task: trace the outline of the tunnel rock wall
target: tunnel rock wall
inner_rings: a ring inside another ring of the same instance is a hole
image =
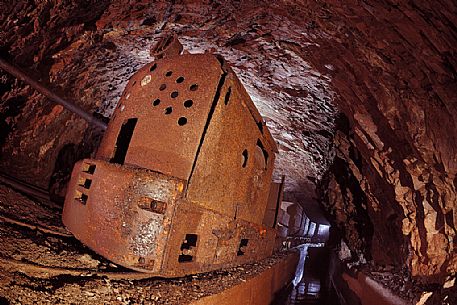
[[[86,139],[97,136],[87,129],[87,124],[81,119],[73,115],[60,106],[52,103],[23,82],[16,79],[0,69],[0,172],[47,190],[49,186],[68,175],[75,159],[91,154],[94,146]],[[87,89],[92,84],[86,84],[86,88],[75,81],[74,72],[68,62],[57,69],[67,73],[60,78],[55,78],[56,69],[53,65],[57,54],[71,45],[83,35],[88,44],[97,40],[91,34],[97,19],[107,7],[109,1],[70,1],[54,0],[52,1],[1,1],[0,6],[0,55],[4,58],[27,71],[29,75],[45,84],[50,84],[55,91],[69,100],[84,101],[80,105],[91,113],[95,108],[94,102],[86,95]],[[81,63],[89,56],[89,52],[72,59]],[[55,165],[61,166],[55,170]]]
[[[353,254],[381,265],[406,266],[413,277],[429,282],[441,282],[447,274],[454,273],[457,268],[456,243],[457,162],[456,155],[457,126],[456,79],[456,5],[450,1],[427,2],[423,1],[411,1],[407,3],[391,2],[372,4],[362,2],[357,6],[330,7],[330,21],[325,26],[332,34],[335,44],[321,46],[319,61],[330,61],[333,67],[333,85],[339,96],[337,103],[342,113],[338,122],[334,143],[336,158],[321,186],[325,206],[340,229]]]
[[[286,191],[299,201],[315,195],[309,189],[322,175],[332,160],[331,141],[335,152],[335,159],[322,184],[327,209],[344,234],[347,243],[355,255],[382,264],[406,265],[412,274],[433,281],[457,268],[455,244],[457,166],[456,151],[456,80],[457,10],[454,0],[395,2],[337,1],[118,1],[26,1],[0,3],[0,51],[16,64],[34,71],[36,78],[51,83],[91,112],[98,111],[107,117],[111,114],[128,79],[134,71],[151,60],[148,49],[163,30],[172,30],[178,33],[185,47],[195,53],[213,48],[224,56],[233,67],[264,117],[279,147],[277,175],[287,174]],[[91,153],[96,144],[84,121],[51,104],[27,86],[0,71],[0,141],[1,151],[0,170],[47,189],[52,177],[57,160],[71,160]],[[342,113],[334,136],[335,103]]]

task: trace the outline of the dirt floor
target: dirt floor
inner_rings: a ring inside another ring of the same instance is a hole
[[[191,301],[217,292],[249,279],[282,259],[283,253],[256,263],[214,272],[173,279],[149,278],[147,274],[133,272],[109,262],[78,242],[63,226],[60,221],[61,207],[49,201],[29,198],[5,186],[0,184],[0,304],[163,304],[186,304]]]

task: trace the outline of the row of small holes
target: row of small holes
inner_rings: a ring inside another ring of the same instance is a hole
[[[193,103],[193,100],[186,100],[183,104],[185,108],[189,108],[192,107]],[[161,101],[160,99],[157,99],[153,101],[153,106],[157,106],[160,105]],[[173,107],[168,107],[171,108]]]
[[[187,118],[185,117],[180,117],[178,120],[178,124],[179,126],[183,126],[183,125],[187,124]],[[165,115],[167,115],[171,114],[173,110],[171,106],[165,109]]]
[[[184,81],[184,77],[182,76],[181,76],[176,79],[176,83],[181,83]],[[193,84],[190,88],[191,91],[196,91],[199,85]],[[152,72],[157,68],[157,64],[153,64],[150,68],[150,72]],[[166,88],[166,84],[162,84],[159,89],[161,91],[165,90]],[[173,72],[171,71],[167,71],[165,75],[166,76],[168,77],[172,75]],[[131,86],[132,87],[134,87],[135,86],[137,82],[135,81],[134,80]],[[128,100],[128,98],[129,94],[127,92],[125,95]],[[178,93],[176,91],[176,97]]]
[[[176,83],[182,83],[184,81],[184,77],[182,76],[181,76],[176,79]],[[172,75],[172,71],[169,71],[164,75],[168,77]]]
[[[185,117],[180,117],[178,120],[178,125],[182,126],[186,124],[187,124],[187,118]],[[186,100],[183,105],[187,108],[193,107],[192,106],[194,101],[190,100]],[[195,91],[199,88],[197,84],[192,84],[189,88],[190,91]],[[165,109],[165,114],[168,115],[172,113],[173,109],[171,106]],[[179,95],[178,91],[175,91],[170,94],[171,98],[175,98],[179,96]],[[185,80],[183,76],[181,76],[176,79],[176,83],[181,83]],[[153,106],[157,106],[161,103],[160,99],[157,99],[153,101]],[[167,87],[166,84],[162,84],[159,88],[160,91],[164,91]],[[153,64],[150,68],[150,72],[152,72],[157,68],[157,64]],[[166,77],[170,77],[173,73],[172,71],[167,71],[165,75]],[[132,83],[132,87],[136,84],[136,80]],[[125,97],[128,99],[129,94]]]
[[[189,90],[192,91],[196,91],[198,89],[198,85],[196,84],[194,84],[190,86]],[[167,87],[166,84],[161,84],[159,88],[160,91],[164,91]],[[179,93],[176,91],[172,93],[177,93],[175,94]]]
[[[178,120],[178,125],[181,126],[187,124],[187,118],[185,117],[180,117]],[[188,108],[192,107],[194,101],[190,100],[186,100],[184,103],[184,108]],[[195,91],[199,88],[197,84],[192,84],[189,88],[190,91]],[[165,115],[168,115],[172,113],[173,109],[171,106],[165,109]],[[183,83],[185,79],[182,75],[176,79],[176,83]],[[179,95],[178,91],[175,91],[170,94],[171,98],[177,98]],[[158,106],[161,102],[159,98],[153,101],[153,106]],[[162,84],[159,88],[160,91],[164,91],[167,87],[166,84]],[[173,72],[171,71],[167,71],[165,75],[165,76],[169,77],[171,76]]]

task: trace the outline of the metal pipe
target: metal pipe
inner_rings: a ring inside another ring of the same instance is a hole
[[[89,113],[79,106],[75,104],[64,99],[56,94],[39,82],[35,80],[28,76],[25,72],[9,63],[7,61],[0,57],[0,67],[7,72],[17,78],[25,82],[52,101],[61,105],[68,110],[76,114],[85,120],[89,123],[94,125],[104,130],[107,128],[107,124],[104,122],[94,117]]]

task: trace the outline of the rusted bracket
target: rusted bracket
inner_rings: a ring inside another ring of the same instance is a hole
[[[277,220],[279,211],[281,204],[281,195],[283,191],[284,187],[285,179],[285,175],[282,175],[280,186],[278,194],[278,196],[276,204],[275,216],[274,219],[273,228],[276,228]]]
[[[54,102],[61,105],[72,113],[76,114],[85,120],[89,123],[94,125],[102,129],[102,130],[106,130],[108,124],[94,117],[79,106],[71,102],[64,99],[49,89],[41,83],[33,79],[20,69],[11,64],[4,59],[0,57],[0,68],[1,68],[18,79],[19,79],[30,85],[33,88]]]
[[[183,52],[183,45],[179,41],[177,35],[175,34],[166,33],[160,37],[157,43],[152,47],[150,51],[150,55],[156,59],[161,59],[167,57],[179,55]]]

